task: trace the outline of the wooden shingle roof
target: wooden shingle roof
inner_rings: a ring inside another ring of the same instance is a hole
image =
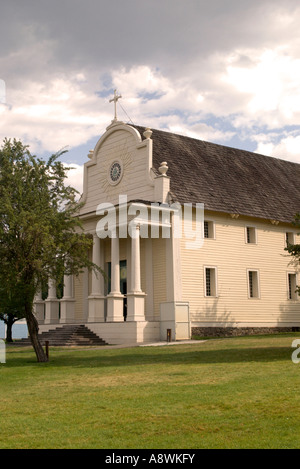
[[[157,170],[163,161],[167,162],[169,169],[167,174],[170,178],[170,189],[180,203],[204,203],[205,209],[210,210],[275,220],[289,223],[293,220],[296,213],[300,211],[300,164],[295,163],[242,150],[203,141],[196,139],[159,130],[151,129],[153,144],[153,165]],[[134,126],[143,137],[144,127]]]

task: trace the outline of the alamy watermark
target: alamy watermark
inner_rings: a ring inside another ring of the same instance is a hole
[[[117,207],[111,203],[102,203],[98,205],[96,212],[97,215],[102,217],[97,224],[96,230],[97,234],[101,239],[117,237],[117,227],[118,229],[118,238],[136,237],[147,238],[172,238],[179,239],[184,238],[186,249],[198,249],[202,247],[204,238],[204,204],[196,203],[197,204],[185,203],[183,206],[178,203],[167,204],[134,202],[128,203],[126,195],[119,195],[119,203]]]
[[[6,345],[4,340],[2,339],[0,339],[0,363],[6,363]]]
[[[0,104],[5,104],[6,102],[6,88],[4,80],[0,79]]]
[[[300,353],[300,339],[295,339],[292,343],[292,347],[297,349],[292,353],[292,361],[295,365],[296,364],[300,363],[300,358],[298,356]],[[296,348],[297,347],[299,348]]]

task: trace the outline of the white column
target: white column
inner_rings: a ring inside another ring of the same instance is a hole
[[[134,230],[132,234],[131,244],[132,248],[131,249],[131,293],[137,293],[141,292],[141,282],[140,259],[140,228],[138,225],[135,232]]]
[[[42,300],[42,293],[41,289],[39,289],[36,294],[34,300],[34,301],[38,301]]]
[[[47,324],[52,324],[59,323],[59,300],[57,299],[56,292],[56,284],[55,280],[51,279],[49,279],[48,286],[48,297],[45,301],[45,319],[44,323]]]
[[[37,293],[34,299],[34,313],[39,324],[43,324],[44,323],[45,315],[45,303],[42,298],[42,292],[40,288]]]
[[[127,321],[145,321],[145,293],[142,292],[141,287],[140,247],[140,228],[138,225],[132,229],[131,236],[131,291],[127,295]]]
[[[75,316],[75,301],[73,289],[73,275],[64,275],[64,295],[60,302],[61,311],[60,318],[60,323],[70,323],[74,322]]]
[[[56,288],[56,284],[55,280],[51,279],[49,279],[48,284],[48,300],[53,299],[57,299]]]
[[[91,293],[88,298],[88,322],[104,322],[104,303],[105,299],[104,294],[104,285],[103,276],[100,271],[93,270],[91,278]],[[100,239],[95,232],[93,238],[94,240],[92,256],[92,262],[100,268],[104,269],[103,247]]]
[[[102,281],[101,281],[103,278],[102,274],[94,270],[92,272],[92,279],[91,296],[98,295],[103,295],[103,288]],[[97,266],[102,267],[101,250],[101,244],[100,238],[95,233],[93,238],[94,240],[92,258],[92,262],[97,265]]]
[[[126,248],[127,266],[127,292],[130,292],[131,290],[131,239],[129,236],[126,240]]]
[[[71,275],[64,275],[64,293],[63,298],[66,299],[73,299],[73,276]]]
[[[154,320],[154,296],[153,273],[153,247],[151,238],[147,238],[145,241],[145,253],[146,275],[145,279],[146,283],[146,288],[147,296],[145,300],[145,315],[147,320]]]
[[[89,270],[86,266],[83,270],[82,274],[80,287],[81,289],[83,298],[82,299],[82,320],[84,323],[84,321],[88,322],[89,314],[89,305],[90,307],[89,298]]]
[[[111,291],[107,298],[107,322],[123,321],[123,305],[124,295],[121,294],[120,289],[120,271],[119,248],[119,239],[117,233],[116,236],[111,238]]]
[[[120,238],[116,237],[111,239],[111,292],[112,294],[116,293],[120,293],[120,277],[119,244],[119,239]]]
[[[175,237],[174,229],[174,213],[172,216],[172,225],[171,236],[165,240],[166,259],[167,287],[167,301],[169,302],[182,300],[182,290],[181,267],[181,258],[180,243],[180,239]]]

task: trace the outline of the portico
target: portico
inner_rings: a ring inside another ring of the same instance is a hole
[[[117,226],[112,237],[101,238],[95,231],[93,235],[93,245],[91,254],[92,262],[99,267],[101,271],[91,270],[90,274],[86,272],[82,274],[82,280],[87,282],[87,302],[83,301],[87,306],[86,316],[89,323],[119,322],[129,321],[145,321],[145,305],[146,293],[142,290],[141,279],[141,248],[140,227],[136,226],[132,232],[132,236],[120,239]],[[58,323],[63,324],[72,323],[77,321],[75,309],[76,282],[73,276],[64,276],[63,298],[59,300],[56,294],[56,285],[54,279],[49,279],[48,298],[43,302],[40,296],[36,300],[36,304],[45,303],[45,313],[44,324],[51,324]],[[152,275],[147,275],[143,264],[144,280],[152,291]],[[38,318],[42,323],[42,313]],[[150,273],[153,266],[148,265]],[[150,260],[148,255],[148,263]]]

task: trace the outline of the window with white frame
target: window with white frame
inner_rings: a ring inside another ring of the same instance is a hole
[[[214,223],[213,221],[205,220],[204,221],[204,238],[210,239],[214,239],[215,237],[215,230]]]
[[[248,281],[248,294],[249,298],[260,298],[259,278],[259,272],[256,270],[249,270],[247,271]]]
[[[285,244],[287,248],[288,244],[295,244],[295,233],[293,232],[286,232],[285,235]]]
[[[216,267],[206,267],[204,268],[205,278],[205,296],[208,297],[216,297],[217,295],[217,271]]]
[[[245,235],[247,245],[248,244],[255,244],[257,243],[257,239],[256,228],[251,226],[246,226],[246,230]]]
[[[288,273],[288,299],[291,300],[296,300],[298,299],[297,284],[297,274],[295,273]]]

